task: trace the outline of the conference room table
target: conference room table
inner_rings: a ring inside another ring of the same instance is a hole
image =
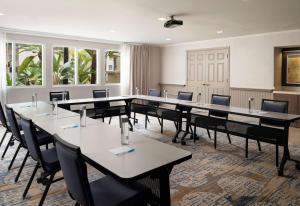
[[[170,196],[169,176],[174,165],[181,163],[192,158],[191,152],[170,145],[144,136],[136,133],[130,132],[129,145],[135,151],[117,155],[112,153],[110,150],[121,147],[121,128],[109,125],[100,121],[87,117],[85,127],[80,126],[80,117],[77,113],[60,108],[58,109],[58,113],[54,115],[52,105],[46,102],[37,102],[37,106],[28,101],[24,103],[8,104],[9,107],[12,107],[17,115],[21,115],[31,119],[38,128],[47,132],[52,135],[56,134],[66,141],[72,144],[80,147],[85,160],[90,164],[103,173],[110,175],[124,182],[129,182],[138,181],[151,189],[154,198],[158,201],[159,205],[166,206],[171,205]]]
[[[156,97],[144,95],[126,95],[124,96],[120,96],[100,98],[75,99],[69,100],[59,101],[58,103],[61,105],[65,105],[84,104],[96,102],[111,101],[125,101],[126,105],[127,116],[130,117],[130,113],[131,103],[133,100],[137,100],[157,102],[163,104],[176,105],[183,106],[187,108],[191,108],[187,112],[187,118],[186,127],[184,131],[182,129],[182,122],[179,123],[179,128],[176,133],[174,139],[173,137],[173,142],[175,142],[181,132],[185,132],[184,133],[181,138],[181,143],[185,146],[185,138],[189,132],[189,128],[191,124],[191,109],[196,109],[211,111],[216,111],[225,112],[230,114],[249,117],[256,118],[261,118],[273,120],[278,120],[284,123],[283,133],[284,149],[282,159],[278,168],[278,175],[282,177],[285,164],[286,164],[287,160],[291,160],[297,163],[297,168],[300,167],[299,161],[291,158],[290,155],[288,143],[289,135],[289,128],[291,123],[299,119],[300,119],[300,115],[292,114],[271,112],[258,110],[249,111],[249,108],[243,108],[231,106],[225,106],[213,104],[203,103],[178,99],[161,97]]]

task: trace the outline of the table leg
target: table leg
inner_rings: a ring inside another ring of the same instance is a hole
[[[278,176],[283,176],[284,172],[283,173],[284,169],[284,168],[286,161],[290,159],[288,144],[289,133],[289,129],[290,123],[288,123],[285,125],[284,132],[284,150],[282,159],[280,163],[280,165],[278,169]]]
[[[127,117],[128,117],[128,121],[130,126],[130,130],[133,131],[133,126],[130,120],[131,114],[131,104],[132,100],[130,99],[126,100],[125,99],[125,104],[126,104],[125,108]]]
[[[171,201],[170,190],[169,176],[172,170],[172,168],[166,168],[165,170],[161,172],[159,177],[160,185],[160,205],[163,206],[169,206],[171,205]]]
[[[187,121],[186,122],[186,127],[185,132],[181,139],[181,143],[182,145],[186,145],[185,137],[189,134],[190,127],[191,123],[191,110],[188,110],[186,116]]]

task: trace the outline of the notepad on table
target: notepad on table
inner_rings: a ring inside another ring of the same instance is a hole
[[[66,129],[75,128],[79,127],[79,124],[71,124],[67,125],[61,126],[62,129]]]
[[[36,116],[49,116],[51,114],[47,113],[39,113],[41,114],[36,114]]]
[[[110,152],[116,155],[119,155],[129,153],[134,151],[135,149],[131,147],[127,146],[120,146],[122,147],[114,148],[109,150]]]
[[[22,105],[24,106],[20,106],[20,108],[24,108],[33,107],[30,105]]]

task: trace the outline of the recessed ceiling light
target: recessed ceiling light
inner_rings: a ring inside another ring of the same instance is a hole
[[[0,12],[0,16],[6,15],[5,14]]]
[[[168,20],[164,17],[159,17],[158,20],[161,21],[165,21]]]
[[[215,33],[220,34],[224,33],[223,32],[223,30],[219,30]]]
[[[171,41],[171,38],[166,38],[166,41]]]
[[[109,32],[113,33],[117,32],[115,30],[110,30]]]

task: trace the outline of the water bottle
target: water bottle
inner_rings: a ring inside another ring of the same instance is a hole
[[[53,110],[53,114],[56,115],[58,114],[58,99],[57,98],[53,98],[52,101]]]
[[[124,145],[128,145],[129,143],[129,122],[128,118],[121,118],[121,144]]]
[[[109,88],[104,89],[106,90],[106,98],[110,97],[109,96]]]
[[[201,97],[201,93],[198,93],[197,98],[197,103],[201,104],[200,103]]]
[[[63,92],[62,95],[62,100],[65,101],[66,99],[66,95],[67,97],[66,92]]]
[[[252,97],[250,97],[248,103],[249,114],[250,113],[252,113],[254,108],[252,107],[254,107],[253,102],[254,102],[254,98]]]
[[[86,106],[81,106],[80,109],[80,113],[79,111],[80,115],[80,127],[85,127],[86,125]]]
[[[34,93],[35,99],[35,105],[37,108],[38,103],[37,105],[37,93]]]
[[[35,96],[36,95],[32,94],[32,107],[35,107]]]
[[[167,96],[167,90],[165,88],[163,92],[165,98],[167,98],[168,94]]]

